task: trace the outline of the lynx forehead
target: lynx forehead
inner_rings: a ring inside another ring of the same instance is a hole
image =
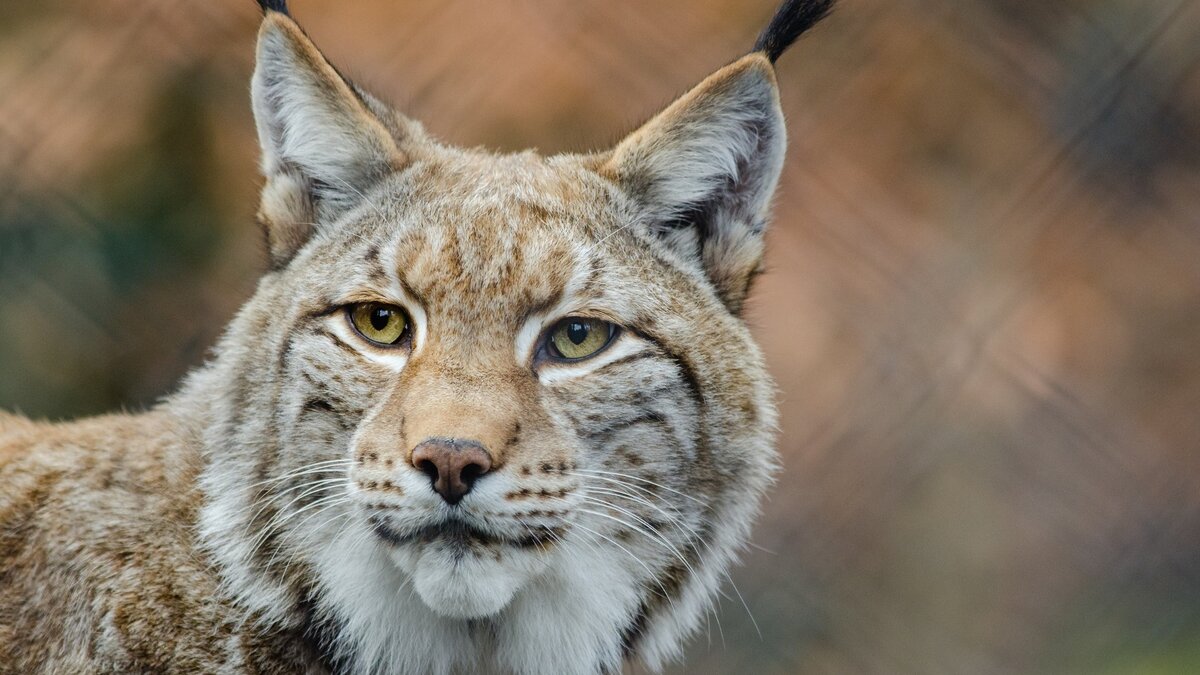
[[[54,427],[0,416],[0,658],[25,670],[79,669],[390,673],[609,673],[631,660],[658,670],[698,627],[748,530],[774,469],[774,408],[761,357],[739,315],[762,260],[764,228],[784,155],[785,133],[773,65],[784,49],[830,10],[830,0],[787,0],[750,53],[714,73],[609,151],[548,157],[453,148],[338,74],[279,2],[265,2],[251,91],[265,179],[259,213],[271,266],[214,351],[216,356],[155,411]]]

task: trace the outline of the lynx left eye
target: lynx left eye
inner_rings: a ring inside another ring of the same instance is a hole
[[[402,309],[396,306],[380,303],[358,303],[349,307],[348,311],[351,322],[357,332],[370,342],[385,346],[395,345],[405,336],[408,326],[408,320]]]
[[[548,335],[547,350],[551,356],[563,360],[578,360],[592,356],[604,349],[611,341],[616,331],[615,325],[598,319],[578,317],[567,317],[554,326]]]

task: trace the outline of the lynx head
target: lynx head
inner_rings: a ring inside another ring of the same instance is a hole
[[[719,70],[607,152],[574,155],[500,154],[449,147],[339,74],[277,2],[268,8],[259,36],[252,93],[266,181],[260,210],[272,265],[219,346],[217,360],[188,386],[208,406],[202,535],[234,595],[264,621],[309,630],[332,660],[353,672],[452,672],[462,669],[557,673],[614,671],[629,657],[655,668],[679,653],[682,640],[696,629],[748,529],[774,467],[772,387],[740,313],[762,260],[763,234],[786,143],[772,62],[795,37],[827,12],[830,1],[786,2],[752,53]]]

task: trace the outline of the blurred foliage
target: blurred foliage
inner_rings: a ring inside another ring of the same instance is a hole
[[[134,335],[162,335],[163,325],[186,320],[187,297],[148,299],[146,289],[166,285],[203,284],[210,259],[220,251],[220,231],[211,225],[231,217],[222,209],[218,167],[211,156],[212,140],[204,120],[203,88],[187,73],[164,85],[141,127],[145,133],[119,152],[100,158],[79,192],[46,196],[53,204],[30,200],[4,212],[0,220],[0,280],[7,339],[40,356],[35,362],[17,349],[0,349],[0,371],[16,376],[0,379],[0,399],[30,414],[52,417],[102,412],[120,405],[143,405],[164,392],[160,380],[151,391],[142,385],[146,344],[121,344]],[[172,371],[196,361],[194,344],[182,363],[175,363],[179,352],[170,353]]]
[[[1113,0],[844,0],[835,16],[780,61],[779,76],[792,140],[763,277],[749,314],[780,386],[784,470],[728,595],[679,672],[1191,673],[1200,670],[1200,114],[1200,2]],[[0,406],[51,419],[149,405],[199,362],[262,270],[261,242],[253,219],[258,181],[247,91],[257,14],[247,0],[179,4],[155,0],[0,4]],[[750,43],[775,0],[676,0],[654,3],[422,0],[413,2],[293,0],[296,16],[339,65],[452,143],[550,151],[602,148]]]

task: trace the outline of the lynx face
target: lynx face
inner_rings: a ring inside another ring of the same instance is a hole
[[[340,663],[355,672],[451,672],[469,670],[563,673],[615,670],[629,656],[657,668],[698,625],[747,531],[774,466],[772,387],[739,312],[760,263],[765,216],[783,158],[784,132],[771,62],[780,50],[770,45],[723,68],[609,152],[570,156],[504,155],[450,148],[340,77],[286,14],[269,10],[260,35],[253,94],[266,178],[261,213],[274,265],[220,344],[218,360],[190,382],[190,390],[217,391],[206,442],[202,536],[232,593],[266,625],[315,620]]]

